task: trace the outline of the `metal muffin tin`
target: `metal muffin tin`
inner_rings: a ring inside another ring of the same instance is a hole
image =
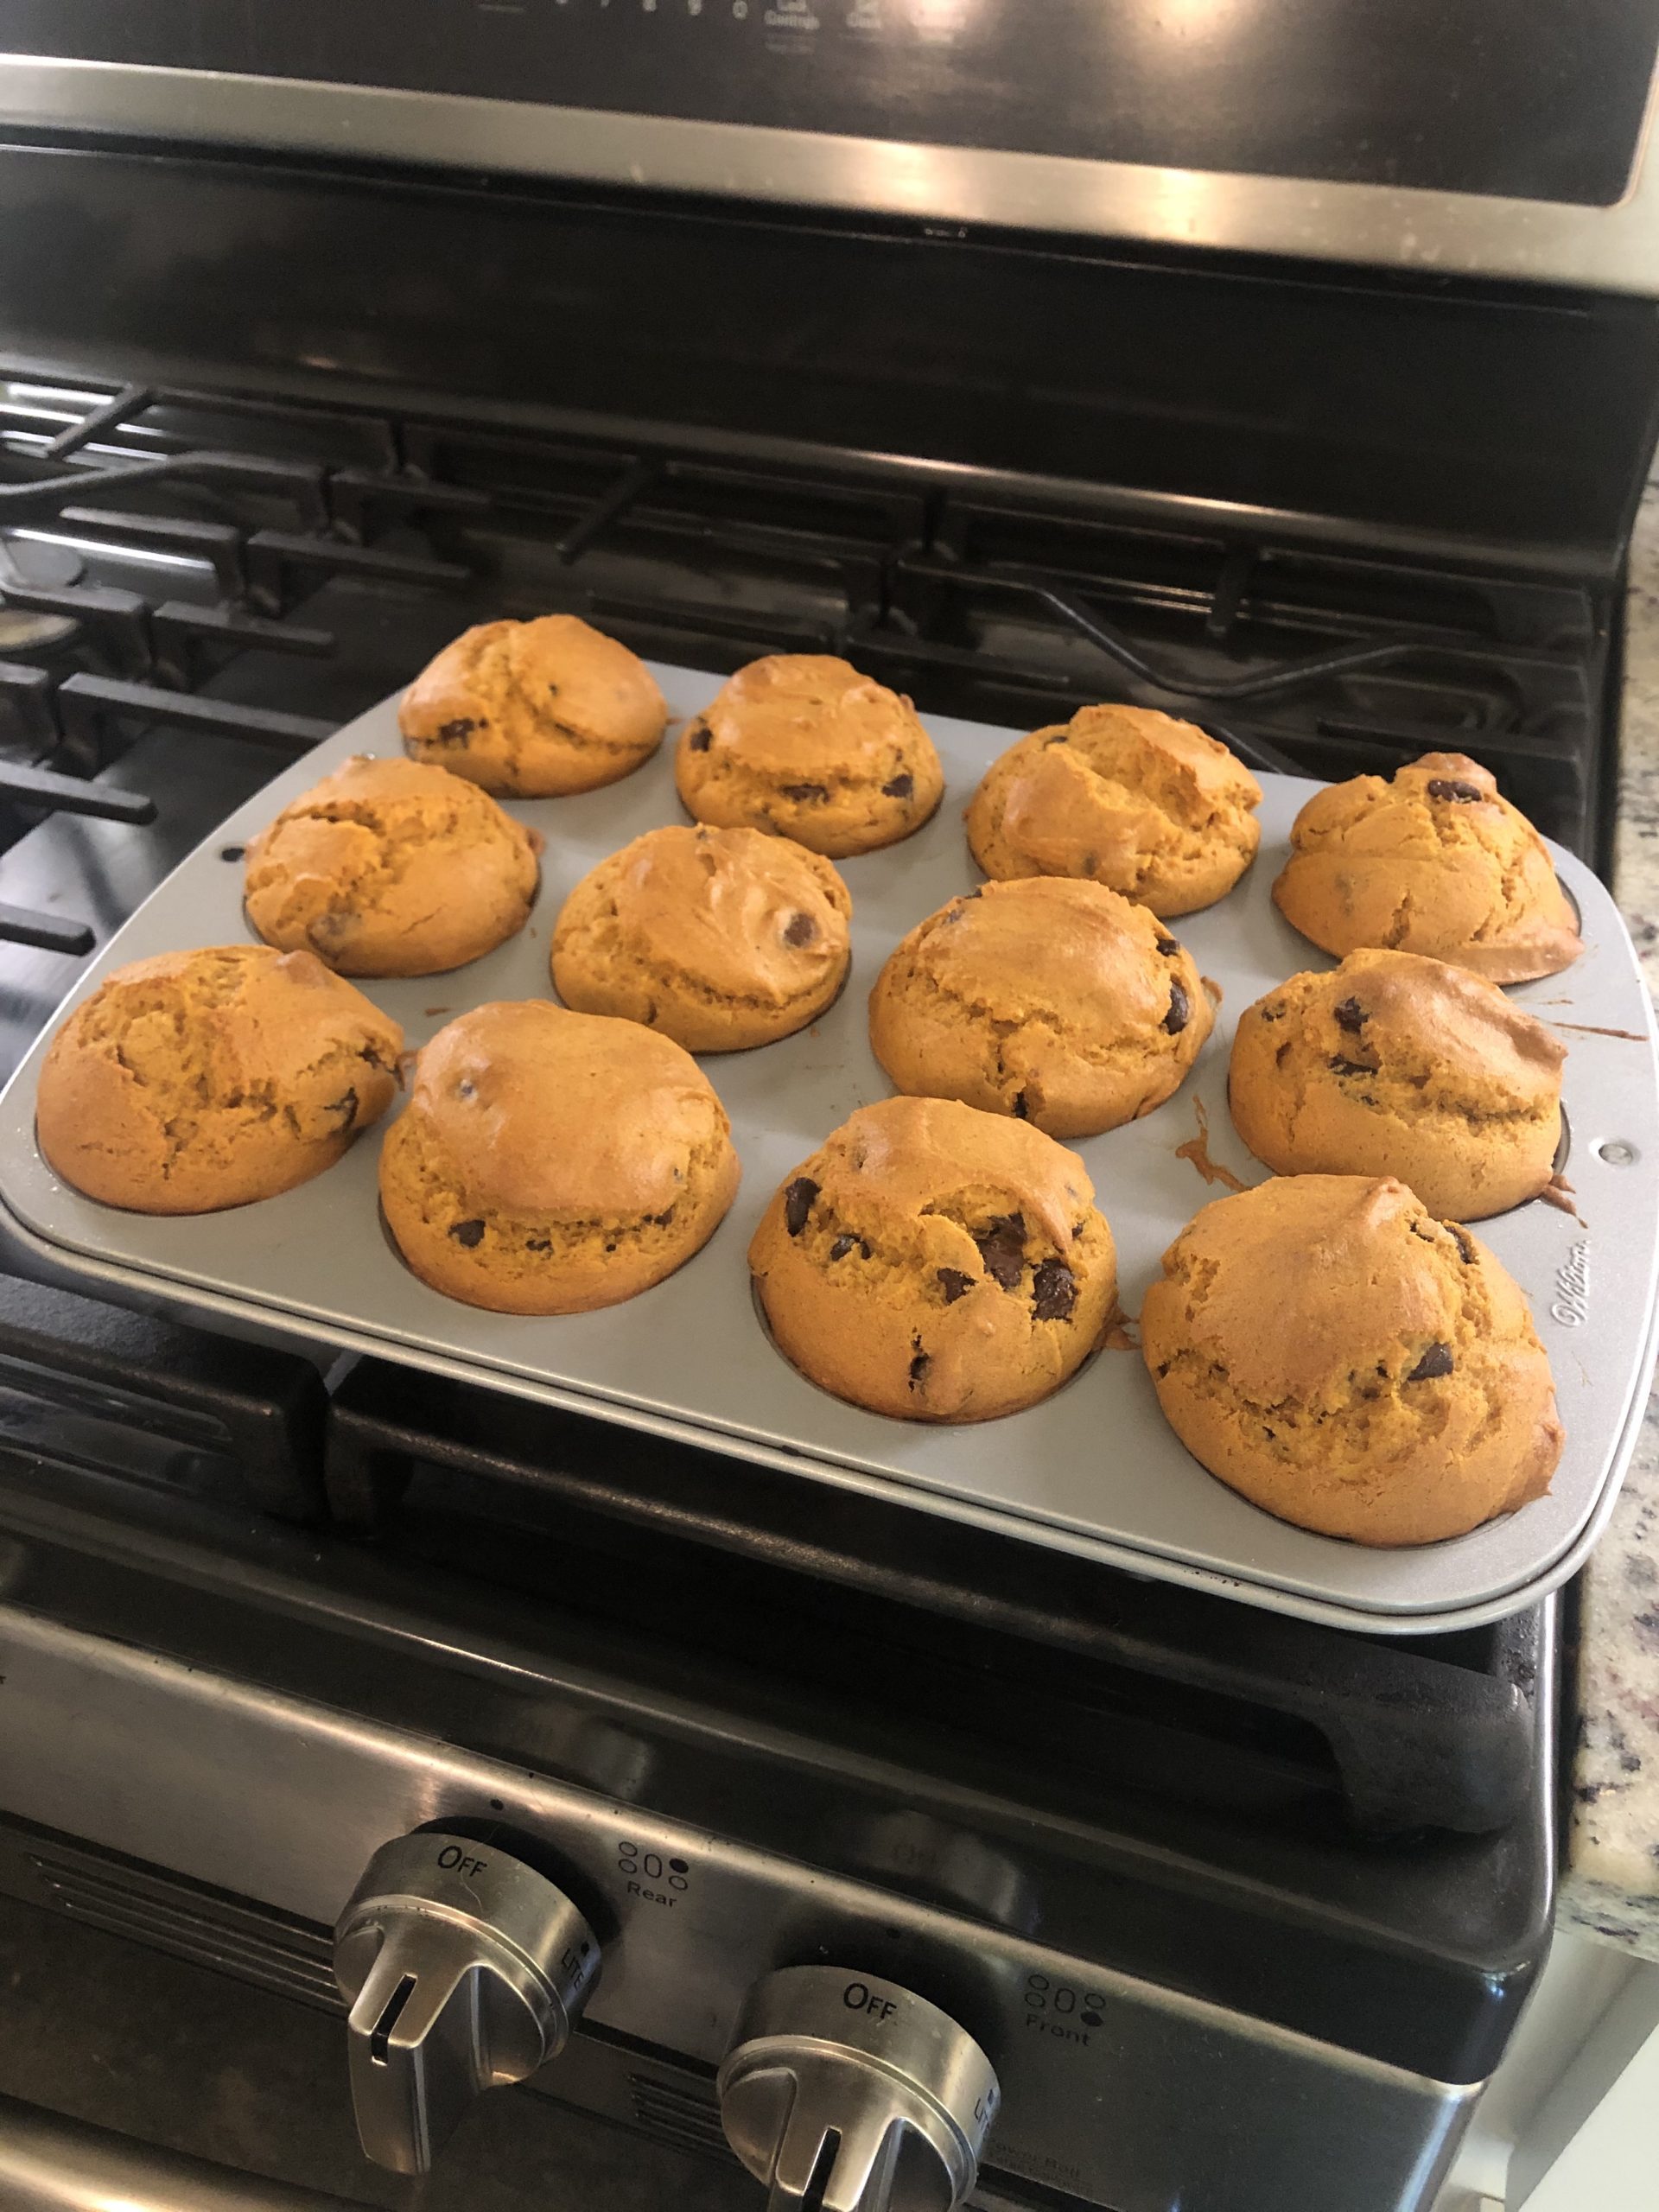
[[[1451,1629],[1513,1611],[1573,1572],[1605,1521],[1633,1445],[1651,1361],[1659,1224],[1659,1085],[1653,1014],[1630,941],[1608,893],[1582,863],[1557,851],[1560,877],[1579,905],[1588,950],[1573,969],[1511,994],[1566,1035],[1569,1178],[1583,1223],[1541,1199],[1478,1228],[1526,1290],[1554,1364],[1567,1446],[1549,1497],[1459,1540],[1386,1553],[1321,1537],[1272,1519],[1205,1474],[1165,1425],[1138,1354],[1108,1348],[1042,1406],[978,1427],[911,1425],[842,1405],[797,1375],[769,1342],[751,1301],[745,1249],[769,1194],[851,1111],[889,1091],[867,1045],[866,997],[884,958],[910,926],[976,880],[960,817],[978,776],[1014,732],[928,717],[949,778],[944,802],[929,825],[899,847],[841,863],[855,902],[853,976],[837,1004],[808,1031],[770,1046],[702,1061],[730,1115],[745,1176],[735,1205],[709,1245],[673,1278],[631,1302],[599,1313],[545,1320],[497,1316],[448,1301],[407,1271],[381,1228],[376,1199],[377,1129],[324,1176],[282,1197],[217,1216],[154,1219],[86,1200],[49,1172],[33,1138],[41,1039],[0,1100],[0,1202],[20,1238],[59,1265],[111,1287],[305,1334],[747,1457],[799,1475],[804,1522],[818,1483],[902,1497],[918,1510],[913,1541],[925,1547],[928,1513],[958,1518],[1159,1578],[1222,1590],[1258,1605],[1377,1632]],[[1264,1177],[1231,1130],[1224,1099],[1227,1056],[1237,1012],[1298,969],[1332,965],[1281,920],[1268,895],[1310,782],[1266,777],[1262,855],[1238,889],[1216,906],[1172,925],[1224,993],[1215,1033],[1175,1099],[1137,1123],[1078,1144],[1119,1246],[1122,1303],[1134,1314],[1166,1245],[1199,1206],[1219,1195],[1175,1149],[1196,1134],[1195,1100],[1207,1106],[1212,1156],[1252,1182]],[[548,939],[563,897],[594,862],[645,830],[681,819],[669,748],[609,790],[513,808],[546,836],[541,894],[525,931],[486,959],[445,976],[364,985],[418,1046],[451,1017],[486,1000],[549,995]],[[153,894],[90,966],[70,1001],[86,996],[114,967],[164,950],[246,939],[238,849],[291,799],[353,753],[398,752],[395,701],[364,715],[236,813]],[[719,688],[715,677],[661,665],[655,671],[677,714],[695,713]]]

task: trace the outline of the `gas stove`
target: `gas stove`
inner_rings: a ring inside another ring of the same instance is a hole
[[[1579,97],[1618,56],[1582,47],[1535,161],[1414,95],[1404,134],[1384,86],[1309,167],[1283,111],[1255,150],[1221,130],[1210,169],[1150,169],[1123,117],[1035,98],[1095,53],[1082,10],[1045,60],[1014,58],[1000,9],[687,9],[564,12],[561,107],[525,10],[315,10],[207,31],[194,9],[22,9],[0,101],[0,1072],[19,1061],[97,946],[234,810],[476,620],[569,608],[658,659],[715,671],[779,648],[837,651],[933,711],[1018,728],[1116,697],[1190,714],[1263,769],[1341,777],[1452,747],[1480,758],[1548,834],[1605,864],[1615,785],[1624,541],[1655,435],[1659,317],[1619,245],[1643,192],[1636,122]],[[511,2080],[768,2177],[775,2208],[1231,2212],[1427,2206],[1548,1948],[1560,1782],[1563,1597],[1452,1635],[1374,1637],[1263,1612],[772,1470],[262,1330],[209,1332],[162,1299],[90,1299],[15,1250],[0,1294],[0,1877],[8,1892],[334,2012],[370,2155],[418,2171],[470,2095]],[[1002,150],[963,145],[992,85],[1020,91]],[[901,84],[916,145],[883,138],[871,84]],[[684,67],[641,78],[635,41],[663,31]],[[1145,52],[1144,132],[1176,128]]]
[[[404,1981],[448,1971],[419,1951],[432,1883],[480,1858],[557,1879],[602,1970],[549,2000],[574,2037],[506,2015],[498,2027],[540,2087],[717,2150],[716,2069],[753,1984],[807,1968],[939,2007],[988,2054],[1001,2088],[978,2202],[1329,2202],[1350,2173],[1389,2202],[1426,2188],[1496,2057],[1544,1946],[1551,1890],[1557,1633],[1553,1604],[1454,1637],[1370,1639],[1240,1610],[856,1495],[804,1495],[788,1476],[380,1363],[207,1336],[174,1319],[14,1281],[4,1310],[8,1887],[314,2002],[337,2003],[328,1930],[383,1846],[416,1837],[370,1885],[399,1936],[371,1992],[370,2044]],[[962,486],[764,480],[747,468],[378,415],[37,382],[14,364],[3,385],[13,563],[54,575],[5,590],[36,626],[13,646],[12,843],[0,861],[6,903],[8,1038],[21,1048],[94,941],[237,802],[476,615],[560,603],[714,666],[806,640],[852,652],[936,702],[1048,711],[1154,664],[1211,683],[1229,657],[1211,588],[1176,610],[1146,571],[1196,554],[1143,531],[1140,575],[1077,582],[1075,520],[1006,512],[1026,538],[1027,618],[953,642],[977,583],[899,619],[918,573],[970,567],[975,524]],[[1257,760],[1335,768],[1388,757],[1378,732],[1316,731],[1314,709],[1366,667],[1412,668],[1387,610],[1351,613],[1338,645],[1251,619],[1230,734]],[[461,2090],[439,2080],[436,2000],[417,2091],[361,2063],[365,2142],[392,2164],[424,2164]],[[1607,737],[1586,705],[1559,749],[1582,804]],[[1536,658],[1465,645],[1492,698],[1512,698]],[[1605,679],[1606,639],[1586,614],[1572,679],[1586,703]],[[1538,805],[1537,748],[1489,751]],[[1208,2085],[1178,2129],[1166,2109],[1173,2082]],[[1306,2112],[1307,2128],[1244,2129],[1261,2110]],[[466,1959],[490,1956],[487,1897]],[[942,2120],[937,2156],[964,2155]]]

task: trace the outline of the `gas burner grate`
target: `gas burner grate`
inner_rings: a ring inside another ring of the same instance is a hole
[[[148,732],[252,747],[247,789],[397,683],[467,621],[564,608],[588,615],[643,651],[718,670],[775,650],[842,652],[936,710],[1029,727],[1104,696],[1189,713],[1261,767],[1329,776],[1391,769],[1426,749],[1471,750],[1546,830],[1594,856],[1605,843],[1608,797],[1601,734],[1613,669],[1611,613],[1586,586],[1521,575],[1474,575],[1160,524],[1156,502],[1078,489],[1015,492],[988,473],[834,455],[779,466],[709,435],[620,437],[555,422],[533,430],[137,383],[103,389],[0,365],[0,854],[60,814],[143,830],[168,795],[117,772]],[[0,867],[0,939],[75,955],[112,920],[92,887],[90,918],[11,899]]]
[[[704,1650],[721,1642],[720,1622],[769,1652],[773,1670],[833,1682],[841,1696],[885,1700],[900,1664],[912,1710],[929,1709],[942,1731],[969,1707],[981,1737],[1049,1753],[1078,1773],[1103,1760],[1120,1782],[1150,1781],[1164,1794],[1216,1793],[1234,1808],[1338,1792],[1354,1831],[1380,1838],[1436,1828],[1474,1835],[1503,1830],[1517,1815],[1530,1785],[1538,1625],[1535,1611],[1482,1630],[1422,1639],[1370,1637],[1263,1613],[1243,1634],[1232,1599],[1154,1583],[997,1534],[938,1521],[904,1503],[842,1493],[814,1498],[810,1530],[803,1522],[797,1478],[365,1358],[340,1381],[332,1398],[323,1469],[334,1520],[394,1548],[404,1537],[489,1579],[588,1586],[612,1621],[636,1609],[640,1633],[661,1633],[683,1611]],[[1154,1715],[1160,1734],[1150,1753],[1137,1731]],[[686,1543],[700,1551],[696,1573],[686,1573]]]

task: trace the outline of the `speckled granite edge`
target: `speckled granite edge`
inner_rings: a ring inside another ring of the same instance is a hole
[[[1584,1574],[1578,1687],[1580,1722],[1573,1769],[1573,1803],[1558,1910],[1560,1921],[1646,1958],[1659,1958],[1659,1395],[1650,1396],[1643,1427],[1612,1519]],[[1653,989],[1659,993],[1659,483],[1644,496],[1631,556],[1621,782],[1614,887]]]

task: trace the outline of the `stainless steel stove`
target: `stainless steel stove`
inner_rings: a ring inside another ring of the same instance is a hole
[[[1263,767],[1344,775],[1454,742],[1592,864],[1605,861],[1614,784],[1624,543],[1654,437],[1659,324],[1624,208],[1643,192],[1637,118],[1589,97],[1659,36],[1659,10],[1577,45],[1535,161],[1505,132],[1499,83],[1462,135],[1396,31],[1340,10],[1389,62],[1338,130],[1276,108],[1253,136],[1176,94],[1159,11],[1072,10],[1039,58],[999,6],[540,8],[239,11],[58,3],[13,10],[0,118],[0,1060],[17,1061],[97,944],[232,810],[481,614],[577,609],[645,652],[710,671],[794,645],[839,650],[936,711],[1027,724],[1100,696],[1182,706]],[[370,2156],[417,2171],[470,2096],[513,2081],[767,2176],[776,2207],[1320,2212],[1427,2205],[1546,1952],[1554,1884],[1564,1601],[1449,1636],[1375,1638],[1264,1613],[732,1459],[276,1336],[229,1336],[50,1284],[17,1252],[0,1294],[0,1885],[11,1893],[335,2012]],[[1040,99],[1136,26],[1140,106]],[[1264,31],[1207,81],[1258,91],[1289,64]],[[1351,226],[1309,232],[1307,176]]]

